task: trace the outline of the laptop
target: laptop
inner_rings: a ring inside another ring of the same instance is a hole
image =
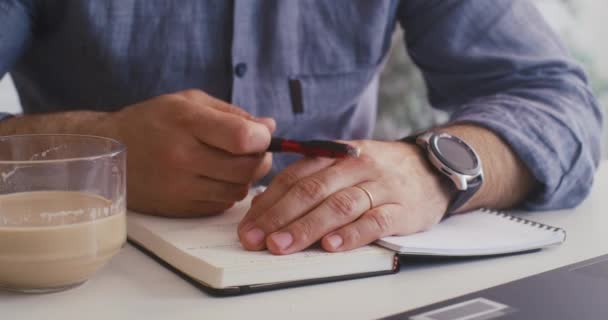
[[[384,318],[385,319],[432,320],[481,320],[498,319],[502,320],[513,319],[546,319],[563,320],[608,319],[608,254],[556,269],[452,299]]]

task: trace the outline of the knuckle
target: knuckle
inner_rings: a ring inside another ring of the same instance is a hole
[[[193,100],[198,99],[205,96],[205,93],[200,90],[191,88],[192,89],[188,89],[178,92],[177,94],[180,96],[189,100]]]
[[[282,189],[288,189],[299,181],[299,178],[297,174],[296,174],[292,171],[288,170],[284,170],[284,171],[278,174],[275,179],[275,183]]]
[[[182,96],[178,94],[168,94],[162,98],[163,102],[156,105],[159,119],[164,122],[171,122],[178,126],[187,126],[192,125],[195,121],[196,117],[194,117],[195,111],[194,111],[190,102]]]
[[[294,227],[294,233],[301,243],[308,243],[315,240],[316,239],[313,239],[314,228],[312,222],[307,220],[303,220],[296,223]]]
[[[373,157],[366,154],[364,154],[357,158],[359,162],[359,166],[373,170],[375,172],[380,172],[380,165],[377,160]]]
[[[222,101],[218,101],[218,107],[219,107],[225,112],[226,112],[241,116],[247,119],[249,119],[253,117],[246,111],[240,108]]]
[[[340,215],[344,218],[348,218],[352,216],[356,213],[357,205],[357,199],[354,198],[352,194],[345,192],[339,192],[330,197],[327,201],[327,204],[332,211]]]
[[[345,245],[350,246],[351,246],[355,245],[359,243],[361,239],[361,235],[360,230],[356,228],[353,228],[343,234],[342,236],[344,240]]]
[[[393,222],[392,215],[384,209],[379,208],[370,215],[370,221],[374,230],[379,234],[383,235],[388,233],[392,226]]]
[[[380,167],[376,159],[366,154],[361,154],[359,157],[346,159],[345,165],[356,170],[360,170],[364,169],[369,172],[371,170],[375,174],[377,174]]]
[[[182,92],[177,92],[173,93],[169,93],[161,95],[152,99],[153,100],[155,100],[159,102],[176,102],[184,100],[184,96],[180,93]]]
[[[293,191],[296,197],[296,198],[306,200],[316,200],[320,198],[324,195],[326,188],[325,183],[318,178],[312,177],[303,180],[298,183],[293,187]]]
[[[374,158],[371,156],[367,154],[363,154],[356,158],[355,158],[360,164],[361,165],[367,165],[367,166],[371,165],[375,165],[376,162]]]
[[[180,110],[179,112],[175,112],[171,114],[171,118],[177,126],[185,128],[190,128],[196,121],[191,110],[190,110],[186,104],[182,103],[179,103],[175,106],[179,106]],[[175,108],[172,109],[175,110]]]
[[[279,215],[274,214],[271,214],[258,218],[258,225],[267,232],[272,232],[281,228],[286,224],[283,218]]]

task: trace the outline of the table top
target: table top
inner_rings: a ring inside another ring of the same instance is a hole
[[[294,319],[327,318],[371,319],[394,314],[493,286],[608,253],[608,235],[605,231],[608,221],[608,161],[604,161],[597,175],[591,195],[583,204],[573,210],[521,213],[524,217],[566,229],[568,233],[567,241],[563,245],[532,253],[504,257],[428,262],[405,263],[398,274],[295,288],[234,297],[212,297],[196,288],[133,247],[128,245],[88,282],[77,288],[59,293],[36,295],[25,295],[0,291],[0,313],[4,319],[143,319],[214,319],[255,317],[267,319],[282,318]]]

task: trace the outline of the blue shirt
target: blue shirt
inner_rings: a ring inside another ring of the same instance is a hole
[[[25,113],[86,109],[112,111],[154,96],[189,88],[198,88],[241,107],[258,116],[274,116],[278,123],[277,135],[296,138],[358,139],[370,137],[375,120],[378,77],[391,42],[391,36],[398,22],[404,28],[408,53],[423,72],[432,106],[451,112],[451,121],[474,123],[493,130],[509,143],[543,187],[525,203],[529,209],[569,208],[580,202],[589,191],[600,155],[599,148],[602,113],[588,87],[584,73],[572,59],[532,5],[525,0],[392,0],[333,0],[265,1],[227,0],[76,0],[72,1],[0,0],[0,75],[11,72]],[[275,157],[274,174],[293,159]]]

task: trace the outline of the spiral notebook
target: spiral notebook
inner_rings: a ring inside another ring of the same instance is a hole
[[[496,212],[481,210],[448,218],[427,231],[407,236],[382,238],[374,244],[346,252],[328,253],[315,246],[302,252],[283,256],[273,255],[266,251],[251,252],[243,249],[238,240],[236,230],[238,223],[249,207],[252,195],[221,215],[195,219],[170,219],[128,212],[128,237],[133,244],[182,277],[208,292],[218,295],[234,295],[302,285],[389,274],[399,271],[399,255],[471,256],[494,255],[528,251],[562,243],[565,239],[565,230]]]
[[[476,256],[506,254],[536,249],[561,243],[567,238],[565,230],[504,213],[485,209],[476,211],[452,216],[436,225],[428,231],[406,236],[395,236],[383,238],[377,241],[378,244],[402,254],[411,255],[466,256]]]

